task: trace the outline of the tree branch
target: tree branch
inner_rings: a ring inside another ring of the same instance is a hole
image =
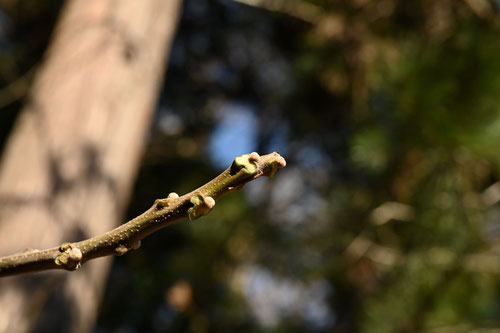
[[[244,184],[261,176],[273,176],[277,169],[286,166],[286,160],[277,153],[260,156],[256,152],[236,157],[231,166],[221,174],[208,183],[193,191],[180,197],[175,193],[170,193],[166,199],[157,199],[151,208],[139,216],[120,226],[104,234],[75,243],[66,243],[54,248],[43,250],[31,250],[17,254],[0,258],[0,277],[43,270],[60,269],[71,271],[78,269],[87,261],[100,257],[112,255],[123,255],[131,249],[136,249],[140,247],[141,240],[150,234],[178,220],[186,218],[194,220],[208,213],[214,206],[217,199],[225,194],[242,188]]]

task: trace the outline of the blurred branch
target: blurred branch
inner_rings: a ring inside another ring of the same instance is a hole
[[[363,232],[353,239],[344,252],[344,254],[349,260],[354,262],[357,261],[363,257],[368,258],[376,264],[387,267],[392,267],[398,263],[402,256],[398,249],[377,244],[374,242]]]
[[[313,24],[317,24],[319,19],[322,18],[323,15],[320,8],[310,3],[304,1],[290,0],[233,0],[241,3],[251,6],[265,9],[266,10],[274,12],[282,13],[309,23]]]
[[[486,207],[490,207],[496,204],[500,201],[500,182],[496,182],[484,190],[480,195],[480,199],[482,204]]]
[[[463,0],[477,16],[483,19],[489,18],[493,13],[493,9],[492,6],[488,0]]]
[[[455,266],[462,270],[471,272],[492,273],[496,273],[500,272],[500,257],[498,254],[498,250],[490,249],[477,253],[473,253],[461,254],[444,247],[432,247],[420,253],[420,254],[427,264],[437,267],[445,268]],[[393,247],[381,245],[376,243],[368,237],[365,233],[362,233],[354,238],[345,250],[344,255],[352,262],[358,261],[362,258],[367,258],[377,265],[379,270],[385,270],[390,269],[405,262],[408,256],[401,252],[401,250]]]
[[[277,169],[286,166],[285,159],[276,153],[260,156],[256,152],[236,157],[229,168],[213,180],[201,187],[181,197],[174,193],[170,193],[166,199],[157,199],[151,208],[139,216],[124,224],[104,234],[89,239],[74,243],[65,243],[58,247],[45,250],[32,250],[6,257],[0,258],[0,277],[29,272],[52,269],[77,270],[84,262],[100,257],[114,255],[122,255],[131,249],[139,249],[141,240],[156,231],[178,220],[186,218],[193,220],[206,214],[212,209],[217,199],[227,193],[240,189],[244,184],[261,176],[273,176]]]
[[[34,73],[35,73],[37,66],[33,66],[30,70],[7,85],[0,90],[0,109],[22,98],[27,94],[30,83]]]
[[[402,221],[408,221],[414,218],[414,209],[410,206],[402,203],[390,201],[382,204],[373,210],[370,215],[370,218],[373,224],[378,225],[382,225],[394,219]]]

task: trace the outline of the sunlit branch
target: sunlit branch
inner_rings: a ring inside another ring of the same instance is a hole
[[[17,254],[0,258],[0,277],[23,273],[53,269],[76,270],[84,263],[95,258],[112,255],[122,255],[132,249],[136,249],[140,247],[141,240],[150,234],[180,219],[188,218],[192,220],[207,214],[214,206],[218,198],[225,194],[242,188],[244,184],[261,176],[273,176],[277,169],[286,166],[285,159],[276,153],[260,156],[256,152],[236,157],[231,166],[217,177],[199,188],[180,197],[175,193],[170,193],[167,198],[157,199],[151,208],[139,216],[124,224],[104,234],[85,240],[73,243],[66,243],[54,248],[43,250],[31,250]]]

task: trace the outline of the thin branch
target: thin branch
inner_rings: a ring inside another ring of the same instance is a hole
[[[240,189],[244,184],[261,176],[273,176],[277,169],[286,166],[285,159],[276,153],[260,156],[256,152],[236,157],[231,166],[221,174],[208,183],[193,191],[180,197],[175,193],[170,193],[166,199],[157,199],[151,208],[139,216],[124,224],[104,234],[75,243],[64,243],[58,247],[44,250],[33,250],[0,258],[0,277],[43,270],[60,269],[71,271],[78,269],[87,261],[100,257],[112,255],[122,255],[130,250],[139,248],[142,239],[154,232],[178,220],[186,218],[193,220],[205,215],[214,207],[216,200],[226,193]]]

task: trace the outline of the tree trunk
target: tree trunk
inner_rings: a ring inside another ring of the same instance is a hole
[[[176,26],[181,0],[73,0],[66,4],[45,61],[36,78],[30,96],[5,149],[0,170],[0,256],[17,252],[27,248],[43,248],[56,246],[65,241],[74,241],[106,232],[119,224],[131,190],[164,71],[169,46]],[[54,272],[4,278],[0,280],[0,332],[42,331],[47,332],[85,332],[91,330],[95,322],[98,304],[110,265],[110,260],[102,259],[87,263],[77,272]]]

